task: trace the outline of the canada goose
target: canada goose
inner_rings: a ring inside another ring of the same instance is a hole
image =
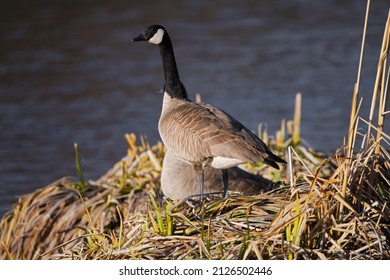
[[[169,149],[164,156],[161,176],[161,187],[163,194],[171,199],[182,199],[199,194],[198,183],[196,176],[191,165],[177,158]],[[229,190],[243,193],[246,195],[256,194],[269,189],[276,185],[274,183],[260,176],[248,172],[238,167],[233,167],[228,169],[229,183]],[[205,166],[204,171],[204,193],[221,193],[223,189],[222,181],[220,175],[220,171],[210,166]]]
[[[151,25],[146,27],[141,35],[136,37],[131,41],[145,41],[158,45],[162,59],[165,80],[162,110],[158,125],[160,136],[166,147],[177,157],[190,164],[197,174],[200,196],[203,197],[204,167],[209,166],[222,170],[222,176],[225,194],[227,194],[228,182],[228,175],[226,169],[244,163],[263,162],[279,170],[277,163],[286,163],[284,160],[273,154],[271,150],[253,133],[234,118],[220,109],[209,104],[197,103],[188,99],[186,90],[180,79],[170,38],[165,28],[160,25]]]

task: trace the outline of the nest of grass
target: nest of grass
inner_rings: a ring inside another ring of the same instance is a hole
[[[324,159],[318,155],[300,146],[293,150],[294,174],[293,184],[286,184],[268,192],[252,196],[244,196],[231,192],[229,198],[222,200],[220,196],[208,197],[202,206],[186,201],[169,201],[162,196],[159,189],[159,171],[164,153],[164,148],[161,143],[151,147],[145,144],[136,147],[134,135],[129,153],[106,174],[96,182],[81,182],[65,178],[21,198],[11,211],[4,216],[0,225],[2,245],[0,249],[0,256],[4,259],[381,259],[390,257],[389,236],[389,204],[390,156],[386,151],[374,158],[370,150],[357,154],[351,162],[354,170],[350,175],[346,196],[342,197],[342,184],[346,159],[338,152],[335,156]],[[271,168],[264,166],[251,166],[251,168],[268,177],[288,178],[289,172],[283,170],[278,174]],[[375,161],[379,161],[380,171],[375,170]]]
[[[159,185],[161,165],[165,150],[161,142],[151,147],[143,138],[138,146],[134,135],[125,136],[129,145],[128,155],[97,181],[84,181],[76,145],[76,165],[79,175],[78,179],[64,178],[46,187],[20,198],[11,211],[5,214],[0,223],[0,259],[390,259],[389,229],[390,163],[389,145],[390,137],[382,130],[386,113],[385,109],[389,80],[389,68],[387,60],[390,24],[387,20],[372,102],[373,106],[368,121],[359,116],[358,90],[360,77],[359,73],[353,97],[349,132],[343,146],[333,154],[321,154],[304,146],[299,134],[301,94],[297,95],[294,119],[288,123],[284,121],[274,140],[268,142],[269,146],[288,161],[288,167],[278,171],[263,165],[246,165],[247,169],[274,181],[281,181],[280,187],[251,197],[232,192],[225,200],[218,196],[208,196],[201,206],[192,201],[171,201],[162,196]],[[269,136],[262,130],[261,137],[267,141]],[[373,117],[376,111],[378,120],[374,126]],[[361,125],[366,125],[365,133],[361,133]],[[359,140],[361,144],[358,153],[356,147]]]

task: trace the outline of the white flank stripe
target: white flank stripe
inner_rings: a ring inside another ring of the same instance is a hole
[[[239,159],[230,158],[220,157],[214,157],[212,162],[211,165],[213,167],[217,169],[224,169],[229,168],[245,163],[245,162]]]

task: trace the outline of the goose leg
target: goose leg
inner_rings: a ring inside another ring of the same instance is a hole
[[[203,193],[204,177],[204,171],[202,167],[203,166],[195,165],[194,168],[196,172],[198,180],[199,188],[200,199],[202,202],[203,198],[204,192]]]
[[[222,169],[222,179],[224,188],[223,193],[223,197],[226,198],[228,197],[228,173],[227,169]]]
[[[200,199],[203,200],[203,195],[204,195],[203,191],[204,175],[203,170],[201,170],[203,171],[198,173],[198,177],[199,189]]]

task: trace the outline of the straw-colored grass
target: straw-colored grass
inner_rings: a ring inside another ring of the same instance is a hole
[[[385,107],[389,86],[389,66],[387,60],[390,26],[388,19],[386,25],[373,96],[373,107],[368,121],[359,115],[358,92],[360,77],[359,73],[354,92],[349,131],[344,146],[332,154],[320,154],[304,146],[300,134],[300,94],[296,100],[296,108],[293,121],[284,121],[274,140],[270,140],[263,130],[260,135],[280,156],[284,156],[289,163],[287,167],[277,171],[264,165],[246,165],[246,169],[282,183],[278,188],[251,197],[231,192],[229,198],[223,199],[219,196],[207,197],[202,206],[193,201],[171,201],[164,198],[160,192],[159,181],[162,160],[165,150],[161,142],[151,147],[141,137],[141,144],[136,145],[135,135],[125,135],[129,146],[128,154],[101,178],[93,182],[84,180],[76,146],[76,163],[79,179],[64,178],[46,187],[20,198],[11,211],[5,214],[0,223],[0,259],[390,259],[389,229],[390,215],[389,203],[390,189],[390,137],[382,128],[387,113]],[[377,124],[373,122],[375,112],[378,116]],[[360,140],[362,147],[355,147]]]

